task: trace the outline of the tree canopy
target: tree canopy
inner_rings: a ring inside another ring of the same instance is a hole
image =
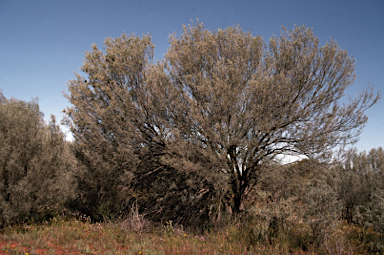
[[[346,89],[354,83],[354,60],[332,40],[321,46],[312,29],[303,26],[288,30],[283,28],[279,37],[272,37],[267,43],[260,37],[244,31],[238,26],[210,31],[201,23],[183,27],[182,36],[171,35],[169,50],[162,61],[153,63],[154,46],[150,36],[123,35],[114,39],[106,38],[104,52],[94,45],[92,52],[87,52],[82,70],[87,76],[76,75],[76,79],[69,81],[67,98],[73,106],[65,110],[68,124],[73,132],[78,152],[87,168],[88,173],[99,176],[95,192],[100,199],[115,190],[123,189],[132,196],[132,186],[139,186],[144,177],[159,176],[167,169],[185,175],[184,187],[174,183],[175,196],[185,194],[185,202],[205,196],[205,203],[210,209],[204,209],[211,216],[212,208],[221,209],[217,204],[224,203],[231,213],[237,214],[243,210],[246,197],[257,183],[263,167],[280,154],[299,155],[315,157],[329,153],[332,149],[356,142],[368,118],[364,112],[380,98],[369,88],[347,103],[340,102]],[[157,204],[165,203],[163,198],[158,194]],[[200,179],[198,186],[191,178]],[[149,164],[147,155],[151,155]]]

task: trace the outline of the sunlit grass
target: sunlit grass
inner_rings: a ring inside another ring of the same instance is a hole
[[[201,233],[194,233],[174,228],[169,224],[165,227],[152,228],[140,233],[127,229],[122,223],[93,223],[76,219],[55,218],[46,223],[13,226],[2,229],[0,237],[0,254],[129,254],[152,255],[182,254],[186,255],[209,254],[312,254],[318,254],[320,248],[311,246],[309,229],[301,224],[297,224],[286,233],[268,241],[257,240],[241,227],[232,225],[215,231]],[[338,250],[343,252],[339,254],[365,254],[363,244],[369,239],[376,238],[376,234],[371,229],[364,232],[358,228],[343,224],[328,237],[327,246],[322,248],[322,254]]]
[[[22,225],[10,227],[2,230],[1,241],[1,251],[6,254],[53,254],[63,252],[70,252],[74,254],[175,254],[253,254],[258,248],[247,247],[245,244],[230,242],[227,236],[228,232],[220,232],[201,234],[188,233],[184,231],[179,232],[165,228],[161,228],[153,229],[142,234],[140,234],[121,228],[120,224],[108,223],[96,223],[84,222],[77,220],[54,219],[44,224],[34,225]]]

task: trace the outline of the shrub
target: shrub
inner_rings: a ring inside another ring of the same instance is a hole
[[[63,210],[66,202],[75,196],[76,187],[73,181],[73,169],[75,169],[76,163],[69,150],[69,145],[65,140],[65,136],[60,130],[53,115],[49,124],[44,123],[43,115],[40,111],[37,101],[33,100],[29,102],[13,99],[8,100],[0,93],[1,99],[0,106],[0,226],[11,223],[20,222],[26,220],[39,220],[50,214],[57,213]]]

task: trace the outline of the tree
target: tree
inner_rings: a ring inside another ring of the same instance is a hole
[[[75,197],[76,186],[73,179],[73,172],[76,168],[75,158],[71,154],[63,133],[60,130],[53,117],[49,124],[44,123],[43,116],[36,101],[27,102],[14,99],[6,99],[0,91],[0,227],[9,224],[23,221],[27,218],[36,220],[43,219],[48,215],[62,212],[68,202]]]
[[[70,81],[68,99],[74,106],[68,109],[68,121],[77,143],[84,146],[84,150],[99,158],[90,164],[106,173],[103,164],[109,162],[117,169],[128,172],[127,161],[132,169],[144,148],[152,151],[160,164],[182,171],[192,171],[205,175],[211,186],[207,186],[208,190],[217,189],[226,194],[220,198],[235,215],[243,211],[245,198],[256,184],[263,166],[280,154],[315,156],[324,155],[334,148],[355,142],[367,120],[364,112],[378,100],[371,90],[365,90],[356,98],[347,103],[339,104],[345,90],[354,82],[354,60],[333,41],[321,46],[310,28],[296,27],[291,31],[283,28],[281,36],[271,38],[267,46],[261,37],[244,32],[237,26],[210,32],[201,22],[188,27],[184,26],[181,37],[174,35],[170,38],[170,47],[162,62],[152,63],[153,47],[149,37],[123,36],[119,38],[106,40],[106,55],[94,45],[92,53],[86,53],[86,59],[82,71],[88,74],[87,80],[78,74],[76,80]]]
[[[195,26],[185,27],[181,38],[172,37],[170,50],[165,57],[172,87],[179,96],[179,101],[174,103],[169,110],[173,112],[178,129],[183,131],[185,136],[193,140],[201,148],[224,163],[223,170],[231,176],[234,209],[237,213],[243,208],[242,202],[254,184],[255,175],[264,161],[279,154],[305,155],[312,157],[318,154],[323,154],[337,146],[353,143],[358,137],[367,119],[363,112],[379,99],[370,91],[366,91],[348,104],[338,104],[346,88],[352,84],[354,79],[354,60],[333,41],[320,47],[317,39],[312,30],[305,27],[296,27],[291,31],[283,30],[280,38],[272,38],[265,49],[261,38],[244,32],[238,27],[212,32],[205,29],[201,23]]]
[[[144,213],[155,212],[155,218],[168,220],[193,219],[188,211],[184,209],[185,215],[177,214],[183,208],[193,206],[199,210],[198,217],[205,216],[210,210],[201,213],[199,200],[210,199],[208,189],[211,193],[217,191],[203,187],[210,185],[203,181],[194,186],[206,171],[202,168],[184,161],[184,168],[179,164],[175,167],[176,163],[164,162],[160,159],[176,140],[172,138],[166,104],[171,101],[164,93],[161,83],[169,81],[160,65],[151,65],[154,47],[149,36],[138,37],[133,35],[129,37],[124,34],[119,38],[105,40],[106,55],[94,45],[92,53],[86,53],[86,59],[82,71],[88,74],[87,80],[77,74],[77,79],[69,82],[70,95],[66,95],[74,107],[65,110],[68,117],[67,122],[70,126],[75,138],[75,154],[84,167],[78,179],[81,196],[79,209],[98,220],[128,210],[132,202],[138,203]],[[178,205],[168,205],[173,201],[177,201]],[[194,175],[194,180],[190,181],[190,175]],[[188,174],[193,170],[195,174]],[[175,211],[175,207],[181,208]]]

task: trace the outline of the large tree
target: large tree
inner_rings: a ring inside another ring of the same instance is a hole
[[[165,166],[206,175],[207,183],[216,183],[198,190],[220,189],[227,194],[219,198],[236,214],[243,210],[246,197],[257,182],[262,166],[281,154],[316,156],[326,153],[333,149],[356,141],[367,119],[364,112],[378,100],[371,90],[365,90],[356,98],[340,104],[345,90],[354,82],[354,60],[332,40],[321,47],[311,29],[301,26],[289,31],[283,28],[280,37],[272,37],[267,45],[261,37],[244,32],[238,26],[212,31],[206,30],[201,22],[189,27],[185,26],[180,37],[173,35],[170,39],[170,47],[162,62],[152,63],[153,47],[149,37],[124,36],[114,39],[107,39],[105,54],[94,45],[92,53],[87,53],[83,70],[89,76],[84,78],[78,75],[76,80],[70,81],[68,98],[73,105],[68,111],[68,121],[78,145],[84,148],[84,155],[91,155],[87,163],[105,174],[111,167],[121,173],[140,164],[140,153],[149,149],[156,158],[159,167],[142,174],[146,176],[157,172]]]

